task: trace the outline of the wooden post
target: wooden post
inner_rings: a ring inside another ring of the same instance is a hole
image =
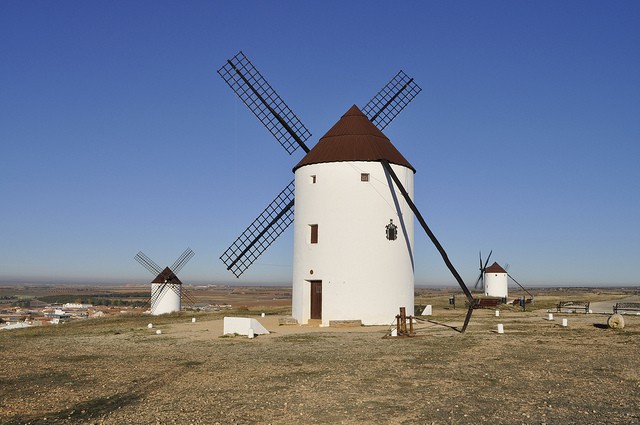
[[[400,313],[402,324],[402,335],[406,335],[407,334],[406,321],[406,311],[405,307],[400,307]]]

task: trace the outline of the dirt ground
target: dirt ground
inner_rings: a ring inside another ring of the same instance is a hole
[[[260,309],[243,313],[256,318],[272,333],[251,339],[241,336],[222,336],[222,315],[181,313],[164,317],[132,316],[89,320],[61,325],[0,332],[0,424],[73,424],[77,423],[114,424],[254,424],[478,424],[640,424],[640,316],[625,315],[625,329],[608,329],[606,314],[554,314],[554,320],[549,322],[547,310],[560,296],[552,294],[524,312],[514,307],[502,307],[498,318],[493,310],[476,310],[466,333],[460,334],[450,327],[461,325],[466,310],[450,308],[445,301],[446,294],[438,294],[430,321],[416,325],[417,338],[383,338],[389,327],[326,328],[277,324],[281,311],[267,311],[267,317],[260,317]],[[597,301],[613,298],[609,293],[592,296]],[[497,334],[497,324],[504,325],[504,334]],[[562,318],[568,319],[568,327],[561,326]]]

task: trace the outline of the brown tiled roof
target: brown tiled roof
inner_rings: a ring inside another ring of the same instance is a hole
[[[294,167],[293,171],[303,166],[318,163],[352,161],[379,161],[384,158],[391,163],[407,167],[415,172],[415,168],[411,165],[393,145],[387,137],[363,114],[357,106],[353,105],[341,118],[319,141],[301,161]]]
[[[182,283],[180,280],[169,267],[167,267],[151,282],[154,283],[166,283],[177,284],[181,285]]]
[[[493,263],[493,264],[485,269],[485,273],[508,273],[496,262]]]

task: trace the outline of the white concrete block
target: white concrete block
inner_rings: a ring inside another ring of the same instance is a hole
[[[432,314],[432,305],[427,305],[424,309],[422,313],[423,316],[431,316]]]
[[[224,317],[223,323],[224,327],[223,334],[230,334],[249,335],[249,331],[253,330],[254,335],[269,334],[270,332],[260,324],[257,320],[253,318],[233,317]]]

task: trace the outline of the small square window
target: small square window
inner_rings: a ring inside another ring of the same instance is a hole
[[[369,173],[361,173],[361,181],[364,182],[368,182],[369,180]]]
[[[311,175],[310,178],[310,182],[311,184],[315,184],[317,180],[316,175]]]

